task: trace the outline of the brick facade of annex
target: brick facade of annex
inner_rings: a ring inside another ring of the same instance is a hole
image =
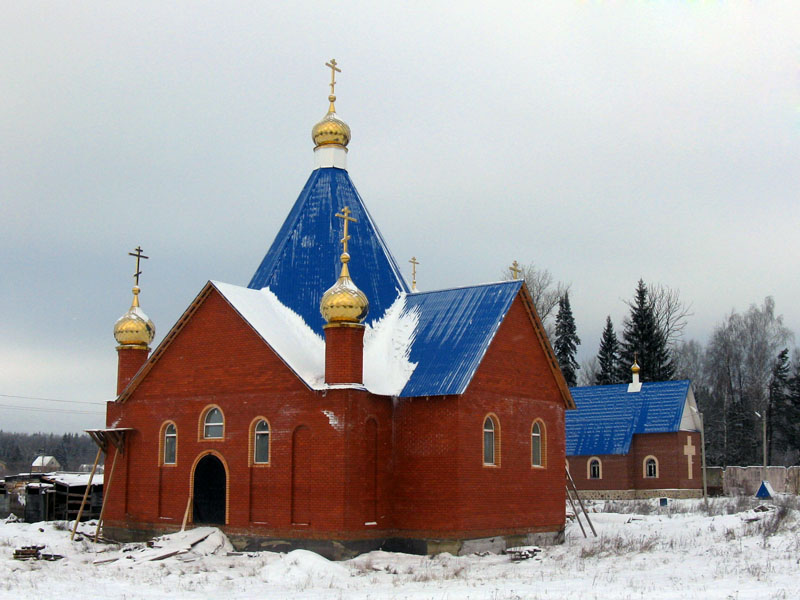
[[[224,464],[227,485],[226,530],[229,535],[284,540],[468,539],[564,530],[564,401],[520,295],[516,297],[465,394],[455,396],[392,399],[355,389],[309,390],[215,289],[211,290],[124,401],[108,404],[107,426],[132,428],[106,494],[105,530],[150,532],[179,528],[186,514],[196,463],[207,454],[214,454]],[[483,465],[483,422],[490,413],[498,422],[497,466]],[[262,418],[270,424],[269,464],[253,464],[253,428]],[[215,406],[225,415],[223,439],[203,439],[203,416]],[[177,459],[174,465],[162,465],[163,428],[170,422],[177,428]],[[537,418],[544,429],[543,466],[531,466],[531,427]],[[113,453],[107,459],[106,474],[110,469]]]
[[[699,432],[680,431],[667,433],[634,434],[628,455],[569,456],[568,460],[569,470],[577,489],[590,497],[606,497],[599,492],[620,492],[614,497],[691,496],[702,494],[702,474],[701,439]],[[657,461],[657,477],[646,477],[645,462],[651,456]],[[589,478],[589,460],[600,459],[601,477]],[[686,449],[687,440],[691,440],[691,474]]]

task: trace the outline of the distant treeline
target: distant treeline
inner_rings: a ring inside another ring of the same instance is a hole
[[[61,466],[62,470],[77,470],[81,464],[93,463],[97,451],[97,447],[87,434],[67,433],[62,435],[41,433],[13,433],[0,430],[0,463],[5,463],[5,468],[0,464],[0,475],[29,471],[32,463],[37,456],[44,455],[56,457]]]

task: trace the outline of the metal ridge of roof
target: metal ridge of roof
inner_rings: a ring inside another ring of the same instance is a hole
[[[519,288],[523,282],[523,280],[501,280],[503,281],[488,282],[476,284],[457,286],[449,288],[443,288],[430,290],[411,292],[407,292],[407,296],[417,296],[425,294],[431,294],[435,293],[466,289],[471,289],[481,287],[509,284],[517,284]]]

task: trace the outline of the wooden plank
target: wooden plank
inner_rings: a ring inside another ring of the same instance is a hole
[[[70,540],[73,541],[80,519],[82,513],[91,488],[91,484],[102,452],[102,448],[99,448],[90,474],[88,483],[79,509],[71,535]]]

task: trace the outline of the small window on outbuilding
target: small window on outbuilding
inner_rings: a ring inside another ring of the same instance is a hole
[[[215,407],[207,412],[204,421],[203,437],[207,439],[219,439],[223,438],[224,430],[224,422],[223,415],[220,409]]]
[[[588,463],[587,467],[588,473],[588,479],[602,479],[602,465],[600,459],[596,458],[591,458]]]
[[[163,440],[163,451],[162,462],[166,465],[172,465],[176,464],[177,450],[177,431],[176,427],[173,423],[169,423],[164,429]]]
[[[658,463],[656,458],[652,456],[645,458],[644,465],[644,478],[658,478]]]
[[[255,464],[268,464],[270,459],[270,429],[269,424],[266,420],[262,419],[255,424],[254,435],[254,453],[253,460]]]

